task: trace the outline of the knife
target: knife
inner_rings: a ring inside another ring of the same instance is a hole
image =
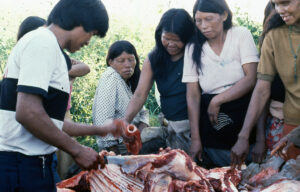
[[[127,174],[134,174],[136,170],[137,170],[145,165],[150,162],[153,162],[157,157],[157,155],[133,155],[123,156],[117,155],[119,156],[104,156],[105,165],[106,164],[114,164],[120,166],[123,172],[124,172]]]

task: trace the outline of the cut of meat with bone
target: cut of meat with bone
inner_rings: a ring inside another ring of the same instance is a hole
[[[216,191],[229,192],[236,192],[238,191],[236,187],[240,182],[241,180],[241,173],[240,171],[236,169],[232,169],[228,167],[224,167],[220,168],[217,168],[210,170],[208,174],[206,176],[210,183]]]
[[[171,184],[172,182],[172,177],[168,175],[160,173],[152,173],[148,174],[146,179],[144,182],[144,188],[143,192],[168,192]]]
[[[57,184],[57,192],[64,192],[64,190],[71,189],[77,192],[89,191],[94,192],[143,192],[144,184],[138,179],[128,175],[123,174],[118,166],[114,165],[107,165],[104,169],[100,169],[96,171],[94,170],[88,172],[84,170],[77,175],[69,179],[63,181]]]
[[[62,189],[71,189],[75,191],[88,191],[90,188],[89,181],[88,177],[89,173],[88,171],[83,171],[81,172],[75,176],[69,179],[63,181],[57,184],[57,187],[59,192],[63,192]]]
[[[91,192],[102,192],[100,191],[107,192],[141,192],[143,189],[143,183],[136,178],[122,174],[119,167],[115,165],[109,165],[105,167],[107,168],[101,169],[103,170],[92,171],[90,177]]]
[[[161,151],[159,154],[127,156],[116,156],[115,160],[121,157],[125,163],[121,163],[120,166],[111,164],[106,165],[105,168],[91,171],[84,171],[74,177],[67,180],[63,181],[57,185],[58,190],[67,189],[78,191],[107,192],[111,191],[116,192],[122,191],[127,192],[142,192],[140,191],[149,192],[192,192],[196,191],[211,192],[218,191],[231,192],[236,191],[236,185],[240,182],[241,174],[237,169],[220,168],[209,170],[196,166],[196,165],[186,153],[179,149],[173,150],[167,149]]]

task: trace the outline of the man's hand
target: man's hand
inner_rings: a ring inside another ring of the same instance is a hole
[[[73,158],[78,165],[84,170],[89,170],[93,169],[97,170],[100,163],[100,157],[98,153],[91,148],[84,146],[82,146],[78,153],[74,156],[73,157]]]
[[[248,139],[247,139],[240,137],[239,137],[236,143],[231,150],[231,166],[232,168],[236,168],[240,169],[247,156],[249,148],[249,143]]]
[[[211,100],[211,101],[208,107],[208,111],[207,111],[209,116],[210,122],[211,120],[212,125],[218,124],[218,116],[220,109],[221,104],[217,101],[216,96]]]
[[[100,166],[101,164],[100,168],[102,169],[105,168],[105,162],[106,164],[104,157],[105,156],[115,156],[116,154],[112,151],[109,152],[105,150],[101,150],[103,151],[99,152]]]
[[[202,153],[202,147],[201,140],[199,139],[196,139],[192,140],[189,152],[189,156],[190,155],[192,159],[198,158],[199,161],[202,161],[201,155]]]
[[[127,128],[129,125],[126,121],[118,119],[115,119],[112,124],[111,126],[113,127],[111,132],[114,135],[112,136],[118,137],[122,136],[125,142],[130,142],[134,140],[134,137],[132,136],[128,136],[130,135],[126,134],[127,132]]]
[[[265,156],[266,149],[265,146],[265,142],[263,141],[257,141],[255,144],[255,145],[252,151],[252,161],[256,163],[261,163],[263,160]]]
[[[276,144],[274,148],[271,152],[271,156],[275,155],[279,155],[282,159],[287,160],[287,152],[289,148],[289,147],[293,146],[293,143],[289,141],[287,136],[286,136],[282,138],[281,138],[279,142]]]

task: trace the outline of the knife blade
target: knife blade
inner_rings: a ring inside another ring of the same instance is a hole
[[[104,156],[105,165],[106,164],[113,164],[117,165],[121,167],[122,171],[128,174],[134,174],[136,170],[137,170],[147,164],[147,163],[152,162],[156,159],[157,155],[135,155],[123,156],[117,155],[119,156]]]

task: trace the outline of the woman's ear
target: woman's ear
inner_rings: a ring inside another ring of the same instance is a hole
[[[113,63],[111,58],[110,60],[109,58],[108,65],[112,67]]]
[[[223,18],[223,22],[225,22],[227,20],[228,14],[225,10],[223,14],[222,13]]]

